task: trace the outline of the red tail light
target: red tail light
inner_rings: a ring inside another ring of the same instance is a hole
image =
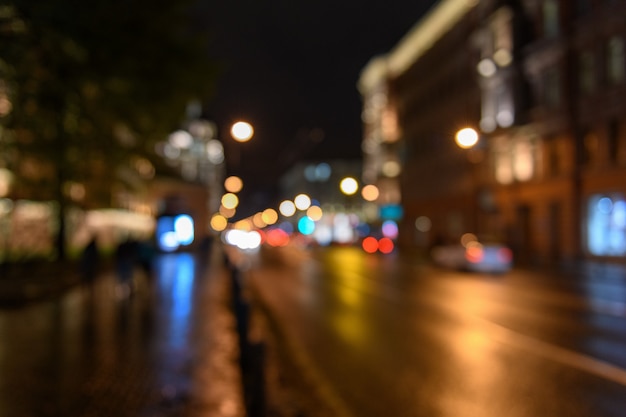
[[[477,263],[482,261],[484,256],[483,248],[480,246],[468,246],[465,253],[466,260],[472,263]]]
[[[498,252],[498,259],[502,261],[503,262],[508,263],[512,261],[512,251],[508,248],[501,248]]]

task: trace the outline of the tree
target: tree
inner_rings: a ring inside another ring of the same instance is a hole
[[[91,187],[91,203],[105,207],[111,200],[106,191],[111,189],[116,167],[127,165],[132,156],[150,154],[155,142],[163,138],[181,123],[188,102],[195,99],[204,99],[211,93],[215,72],[208,55],[208,34],[190,24],[193,9],[191,1],[103,0],[82,1],[78,0],[10,0],[9,5],[0,7],[0,81],[4,80],[13,106],[10,115],[0,118],[6,133],[0,137],[3,146],[11,149],[3,163],[15,172],[21,191],[41,199],[54,199],[58,204],[58,224],[57,253],[62,260],[65,256],[65,215],[69,203],[67,192],[68,185],[87,182],[102,185]]]

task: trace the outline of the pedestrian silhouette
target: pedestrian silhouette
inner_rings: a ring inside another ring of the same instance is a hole
[[[119,244],[116,249],[115,256],[116,270],[118,281],[120,285],[120,295],[124,296],[130,294],[133,289],[133,278],[134,268],[137,258],[137,246],[136,241],[131,238],[128,238]]]
[[[81,254],[80,261],[80,267],[81,279],[83,284],[87,285],[91,284],[94,280],[96,275],[99,264],[99,254],[97,241],[94,236],[84,248]]]

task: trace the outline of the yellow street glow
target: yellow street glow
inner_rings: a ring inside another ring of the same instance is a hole
[[[236,213],[236,209],[234,208],[227,208],[222,205],[221,205],[219,209],[219,214],[228,219],[228,218],[232,218]]]
[[[273,209],[269,208],[265,210],[264,210],[262,214],[262,218],[264,222],[268,225],[271,225],[276,223],[278,219],[278,213]]]
[[[226,229],[228,223],[226,218],[223,216],[219,214],[215,214],[211,219],[210,224],[213,230],[218,232],[222,231]]]
[[[306,215],[312,220],[315,221],[322,219],[323,213],[322,209],[318,206],[312,206],[307,209]]]
[[[227,191],[233,193],[238,193],[243,187],[243,182],[240,177],[235,176],[231,176],[225,179],[224,186],[226,190]]]
[[[264,220],[263,217],[263,213],[261,213],[259,212],[254,215],[252,219],[252,223],[253,223],[255,227],[261,229],[267,226],[267,224]]]
[[[379,194],[379,189],[375,185],[369,184],[371,185],[367,185],[362,189],[361,193],[364,200],[369,201],[371,202],[376,200],[378,198]]]

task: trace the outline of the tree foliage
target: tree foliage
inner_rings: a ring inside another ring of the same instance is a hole
[[[211,93],[215,72],[208,55],[208,34],[190,24],[193,11],[192,1],[140,0],[9,0],[8,5],[0,6],[0,80],[12,101],[12,112],[0,119],[4,128],[0,143],[5,151],[0,157],[0,166],[5,165],[15,172],[20,192],[36,198],[58,200],[62,224],[67,198],[64,188],[71,181],[91,183],[94,192],[89,201],[99,205],[111,204],[107,194],[115,180],[115,167],[127,165],[133,155],[150,153],[155,142],[164,138],[182,121],[187,103],[194,99],[204,99]],[[105,190],[98,198],[97,190]]]

